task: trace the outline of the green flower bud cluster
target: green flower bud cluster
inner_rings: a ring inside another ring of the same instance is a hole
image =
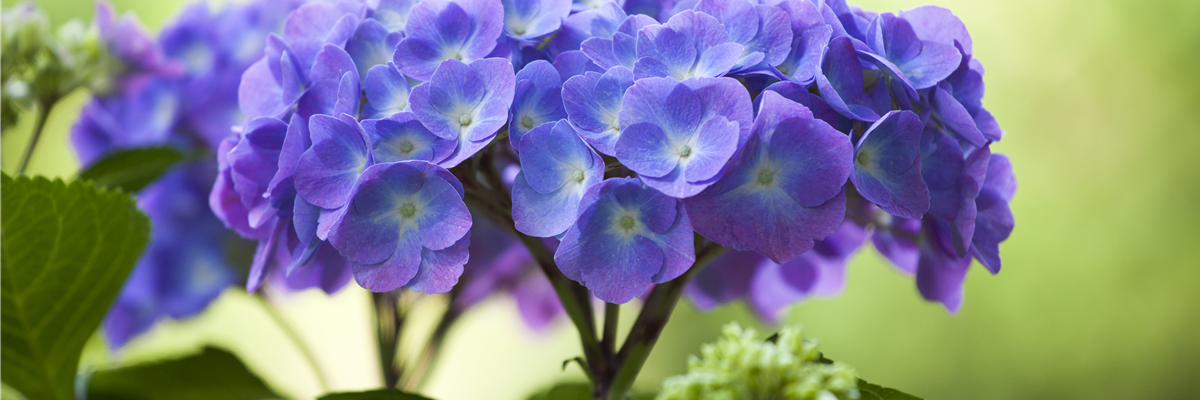
[[[689,357],[687,374],[668,378],[656,400],[817,400],[858,399],[857,372],[848,365],[822,359],[815,340],[805,340],[800,329],[786,327],[772,340],[760,340],[753,329],[744,329],[734,322],[724,327],[722,337],[715,343],[702,346],[700,357]]]
[[[21,109],[27,109],[36,104],[47,105],[81,87],[101,93],[110,89],[112,85],[111,77],[121,69],[121,63],[109,55],[97,29],[74,20],[62,25],[53,36],[46,15],[30,3],[22,3],[3,11],[0,39],[0,97],[0,123],[6,128],[14,124]]]

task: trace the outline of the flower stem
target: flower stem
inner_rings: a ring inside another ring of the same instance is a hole
[[[24,175],[31,160],[34,151],[38,144],[51,110],[57,101],[57,98],[48,98],[38,103],[36,110],[38,116],[34,125],[32,135],[23,155],[18,165],[16,172],[17,175]]]
[[[655,287],[646,299],[642,308],[614,362],[617,368],[603,394],[607,396],[606,400],[624,399],[666,325],[689,280],[710,261],[725,249],[717,244],[710,244],[698,249],[696,261],[692,267],[680,277]],[[595,382],[599,387],[605,382]]]
[[[616,337],[617,333],[620,308],[620,304],[609,303],[605,303],[605,313],[603,329],[603,335],[601,341],[601,346],[606,356],[611,357],[615,355]]]
[[[386,388],[395,388],[400,380],[400,368],[397,355],[399,346],[401,329],[404,321],[404,316],[399,309],[399,295],[397,291],[379,293],[372,293],[372,299],[376,313],[377,339],[381,374]]]
[[[450,328],[462,314],[462,310],[455,306],[457,295],[461,292],[453,289],[450,293],[449,303],[439,320],[426,345],[419,356],[413,369],[404,374],[401,385],[403,390],[413,392],[418,391],[427,381],[431,371],[436,362],[438,354],[444,343]]]
[[[264,310],[300,352],[312,370],[317,379],[322,393],[329,392],[329,384],[314,354],[300,336],[294,327],[286,319],[273,304],[271,304],[262,294],[253,296],[258,299]]]

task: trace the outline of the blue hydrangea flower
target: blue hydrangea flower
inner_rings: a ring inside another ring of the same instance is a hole
[[[598,36],[581,41],[580,48],[595,64],[606,70],[616,66],[622,66],[632,71],[639,57],[637,52],[638,32],[646,26],[658,25],[657,21],[645,15],[629,15],[619,25],[617,31],[612,33],[610,38]]]
[[[771,323],[777,323],[788,306],[812,297],[828,297],[840,294],[845,284],[845,270],[848,260],[867,239],[866,230],[851,221],[845,220],[833,235],[815,242],[813,249],[784,264],[776,264],[760,254],[749,251],[728,251],[715,259],[696,275],[685,291],[700,310],[710,310],[719,305],[744,297],[757,316]]]
[[[616,154],[615,148],[620,132],[619,116],[624,95],[627,89],[634,84],[634,76],[630,70],[622,66],[616,66],[603,73],[590,72],[568,79],[563,85],[562,97],[566,113],[571,123],[579,129],[579,135],[601,153],[612,156]]]
[[[571,0],[501,0],[504,12],[504,30],[510,37],[521,40],[530,40],[548,35],[557,31],[571,10]]]
[[[362,106],[360,116],[364,119],[382,119],[404,111],[408,111],[410,88],[407,80],[392,62],[385,65],[377,65],[371,68],[366,74],[364,89],[366,102]]]
[[[916,281],[918,290],[926,300],[940,302],[950,313],[956,313],[960,310],[964,296],[963,284],[971,262],[971,256],[957,256],[949,244],[948,222],[927,215],[922,222],[922,237],[918,242],[919,256],[916,269]]]
[[[639,30],[636,51],[638,59],[634,66],[633,70],[637,78],[658,77],[669,77],[679,80],[695,77],[718,77],[728,73],[738,61],[743,52],[743,45],[729,41],[729,36],[725,29],[717,19],[707,14],[687,10],[672,17],[666,24],[649,26]]]
[[[751,106],[747,92],[737,81],[730,78],[695,78],[680,82],[670,78],[649,78],[636,81],[623,98],[620,114],[620,134],[615,147],[616,156],[621,163],[638,174],[646,184],[672,197],[683,198],[695,195],[721,178],[726,163],[749,135]]]
[[[410,10],[404,38],[395,49],[394,60],[404,74],[419,80],[430,80],[442,61],[452,59],[468,63],[487,57],[495,47],[503,26],[504,10],[501,4],[494,0],[423,0]]]
[[[560,72],[550,62],[539,60],[528,64],[515,75],[516,85],[511,115],[509,119],[513,123],[509,125],[509,138],[514,147],[518,149],[522,137],[531,130],[543,124],[555,122],[566,117],[561,91],[562,87],[562,78]]]
[[[822,74],[816,77],[817,86],[823,99],[833,108],[848,118],[869,122],[877,121],[883,113],[891,108],[891,97],[885,85],[877,84],[872,88],[865,87],[864,70],[850,38],[843,36],[836,37],[830,42],[828,50],[821,67]]]
[[[457,187],[444,178],[448,173],[427,173],[432,164],[414,161],[373,165],[365,171],[350,196],[350,206],[329,235],[330,242],[350,261],[355,280],[364,288],[377,292],[389,291],[404,286],[427,293],[439,293],[449,290],[457,280],[468,257],[467,248],[471,217],[462,199],[461,187]]]
[[[923,41],[918,38],[908,21],[887,13],[876,16],[866,31],[866,43],[872,51],[859,50],[858,54],[876,64],[883,70],[899,80],[904,86],[910,97],[916,98],[916,90],[929,88],[946,78],[957,68],[960,63],[962,56],[953,45]]]
[[[575,221],[581,199],[588,189],[603,179],[605,167],[604,160],[581,140],[570,123],[564,119],[555,123],[542,125],[529,132],[520,142],[520,159],[523,169],[516,177],[512,190],[513,205],[512,214],[516,229],[530,236],[541,237],[557,236],[566,231]]]
[[[977,148],[965,154],[959,143],[944,132],[928,125],[922,139],[922,154],[921,169],[923,179],[929,187],[930,197],[930,214],[943,220],[952,222],[949,231],[956,256],[965,256],[972,241],[977,213],[976,200],[987,173],[988,163],[991,154],[988,147]]]
[[[920,119],[910,111],[893,111],[886,114],[872,125],[859,140],[854,152],[854,173],[849,177],[860,195],[878,205],[885,211],[902,218],[919,218],[930,209],[930,194],[922,175],[920,147],[923,128]]]
[[[625,1],[623,0],[572,0],[571,11],[577,14],[588,10],[599,9],[608,5],[611,4],[621,7]]]
[[[421,1],[417,0],[379,0],[379,4],[371,15],[370,18],[380,22],[388,31],[395,32],[405,30],[411,9]]]
[[[515,75],[509,63],[502,59],[493,58],[475,61],[468,65],[456,60],[447,60],[441,64],[426,83],[413,88],[410,98],[412,110],[426,127],[440,138],[457,141],[457,147],[446,158],[436,161],[440,165],[448,168],[459,164],[487,145],[494,137],[507,120],[508,112],[513,100]]]
[[[813,247],[814,240],[833,234],[843,219],[846,201],[842,188],[851,172],[852,147],[848,137],[821,121],[814,119],[807,109],[771,91],[765,91],[751,137],[744,148],[730,163],[724,177],[705,191],[685,201],[697,233],[732,250],[753,250],[778,263],[785,263]]]
[[[438,137],[431,132],[417,120],[415,115],[411,113],[399,113],[387,119],[371,120],[365,120],[361,124],[371,141],[372,155],[377,162],[385,163],[414,160],[432,162],[451,153],[456,146],[456,142]]]
[[[669,281],[684,273],[695,261],[693,236],[687,213],[681,202],[642,185],[638,180],[630,178],[612,178],[595,185],[586,192],[580,204],[578,219],[566,233],[555,255],[556,264],[566,276],[590,289],[597,298],[612,303],[624,303],[645,292],[651,284]]]
[[[606,1],[597,1],[596,7],[590,7],[570,15],[563,20],[561,29],[550,39],[548,50],[553,54],[560,54],[566,51],[579,50],[583,41],[593,38],[610,39],[628,16],[622,8],[616,2]]]
[[[1008,238],[1015,225],[1014,218],[1009,205],[1016,191],[1016,182],[1009,159],[1003,154],[991,154],[987,169],[986,179],[976,200],[977,214],[971,252],[993,275],[1001,270],[1001,261],[999,253],[999,244]]]
[[[311,147],[300,156],[294,176],[297,193],[306,201],[321,208],[332,209],[340,208],[345,205],[352,189],[364,169],[374,163],[370,146],[372,141],[356,120],[348,115],[343,114],[339,119],[325,115],[315,115],[309,119],[309,132],[312,143]]]
[[[800,0],[781,1],[778,6],[787,13],[792,34],[789,53],[775,67],[781,77],[799,84],[807,85],[813,82],[820,73],[821,64],[834,29],[824,22],[821,12],[813,2]]]
[[[348,114],[357,115],[362,94],[358,72],[352,57],[340,47],[330,44],[325,46],[315,55],[312,68],[308,76],[308,87],[298,100],[296,113],[303,117],[319,114],[334,115]]]
[[[364,19],[359,24],[354,34],[345,44],[345,51],[351,56],[357,69],[358,76],[365,79],[368,75],[368,71],[376,66],[387,64],[392,61],[394,50],[403,37],[403,31],[390,31],[380,22],[374,19]]]
[[[748,0],[702,0],[695,6],[695,10],[715,17],[725,28],[730,41],[743,45],[743,51],[731,71],[736,72],[750,72],[778,65],[785,59],[791,50],[793,33],[789,25],[789,14],[779,7],[752,3]]]

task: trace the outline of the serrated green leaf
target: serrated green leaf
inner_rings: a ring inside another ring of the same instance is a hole
[[[94,374],[89,384],[87,399],[92,400],[194,400],[222,399],[227,400],[247,400],[274,399],[282,397],[272,390],[234,355],[224,350],[207,346],[201,353],[183,358],[142,365],[100,371]]]
[[[114,151],[94,163],[79,175],[79,179],[90,180],[103,187],[120,188],[129,193],[136,193],[159,177],[179,162],[183,161],[188,157],[182,152],[172,147],[160,146],[152,147],[133,148]]]
[[[420,395],[388,389],[380,389],[376,390],[359,392],[347,392],[326,394],[317,400],[431,400],[431,399]]]
[[[860,395],[860,400],[922,400],[921,398],[901,392],[895,389],[886,388],[873,384],[861,379],[857,382]]]
[[[77,181],[68,185],[59,180],[22,177],[15,179],[3,174],[0,192],[0,306],[0,379],[31,399],[69,400],[74,398],[74,382],[81,351],[115,299],[148,241],[150,229],[148,218],[138,210],[130,197],[118,191],[101,190],[86,181]]]

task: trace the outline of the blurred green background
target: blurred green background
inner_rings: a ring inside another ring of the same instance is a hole
[[[1143,398],[1194,398],[1200,391],[1200,216],[1200,131],[1194,117],[1200,113],[1200,1],[1070,0],[938,0],[962,18],[972,32],[976,57],[987,67],[985,103],[1008,134],[993,150],[1010,155],[1020,184],[1013,207],[1018,223],[1012,238],[1001,247],[1006,267],[997,277],[974,267],[967,282],[967,302],[957,317],[919,299],[911,279],[887,267],[873,250],[863,250],[850,266],[847,290],[838,298],[815,300],[793,307],[784,323],[803,325],[809,335],[819,338],[828,357],[853,364],[866,379],[932,399]],[[451,334],[444,357],[428,386],[428,394],[441,399],[516,399],[561,379],[583,379],[574,367],[562,373],[561,362],[579,353],[575,332],[563,320],[548,332],[534,333],[521,325],[510,299],[498,298],[470,312]],[[128,363],[190,350],[206,342],[232,348],[281,392],[310,398],[319,391],[301,357],[250,297],[230,290],[205,314],[193,320],[162,325],[111,359]],[[367,295],[353,285],[332,298],[313,292],[273,297],[314,348],[335,389],[359,389],[378,385]],[[637,385],[653,389],[664,377],[682,372],[688,355],[715,338],[721,325],[731,320],[756,324],[739,303],[703,315],[687,305],[679,307]],[[78,167],[65,136],[87,96],[75,95],[59,105],[30,168],[37,174],[70,177]],[[133,10],[148,28],[157,31],[180,7],[180,0],[113,0],[117,11]],[[85,0],[39,0],[56,25],[71,18],[90,19],[93,5]],[[28,118],[20,129],[3,137],[3,169],[11,172],[28,138]],[[928,1],[859,0],[854,4],[881,12],[908,9]],[[429,325],[437,306],[429,300],[417,312],[418,324]],[[635,313],[626,306],[624,331]],[[405,339],[416,347],[421,338],[410,336]]]

